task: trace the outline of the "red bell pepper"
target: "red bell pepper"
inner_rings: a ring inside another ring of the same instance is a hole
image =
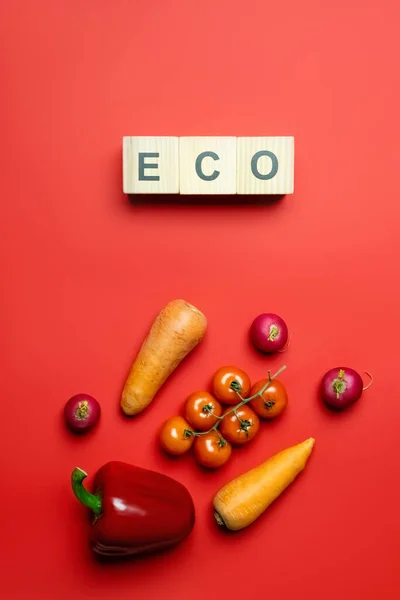
[[[195,524],[195,512],[192,497],[186,488],[179,482],[166,475],[122,462],[112,461],[101,467],[96,474],[93,483],[93,493],[89,492],[82,483],[88,474],[76,467],[72,473],[72,489],[77,498],[92,511],[93,515],[90,536],[90,546],[96,554],[107,556],[121,556],[145,554],[175,546],[189,536]]]

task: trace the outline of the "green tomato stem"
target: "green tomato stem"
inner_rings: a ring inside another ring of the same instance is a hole
[[[254,399],[259,396],[261,397],[264,392],[269,386],[273,380],[279,376],[286,368],[285,364],[273,375],[271,376],[269,371],[269,377],[266,383],[257,393],[252,396],[248,398],[243,398],[237,390],[236,393],[240,399],[239,403],[219,417],[214,426],[207,431],[203,432],[197,432],[191,431],[190,435],[196,436],[200,436],[205,435],[217,430],[220,424],[221,420],[227,416],[232,413],[236,414],[237,410]],[[237,417],[239,421],[239,423],[241,418]]]
[[[218,420],[221,420],[223,417],[223,415],[220,416],[216,415],[212,412],[210,414],[215,418]]]

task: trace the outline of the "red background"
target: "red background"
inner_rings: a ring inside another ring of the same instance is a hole
[[[400,75],[398,45],[399,4],[395,1],[338,0],[334,5],[315,0],[273,2],[221,0],[96,1],[12,0],[1,2],[1,227],[2,283],[1,417],[2,596],[10,600],[32,598],[223,598],[394,599],[399,597],[398,541],[400,532],[399,433],[400,406],[397,379],[400,235],[398,194]],[[146,198],[131,204],[121,191],[121,136],[123,135],[292,135],[296,136],[295,193],[272,205],[247,196],[224,204],[220,198]],[[69,474],[77,464],[91,474],[109,459],[121,459],[168,473],[188,485],[197,506],[197,525],[188,542],[172,553],[109,568],[96,564],[87,547],[86,512],[71,494]],[[282,378],[290,393],[290,406],[280,421],[263,427],[261,435],[222,470],[211,474],[200,471],[190,455],[173,461],[159,451],[156,432],[162,420],[178,411],[187,393],[206,386],[214,370],[226,362],[243,366],[254,380],[285,362],[288,368]],[[204,311],[210,323],[206,339],[170,379],[148,411],[133,421],[121,417],[118,398],[131,362],[158,309],[174,297],[183,297]],[[213,495],[223,483],[277,451],[313,435],[317,442],[306,471],[254,526],[233,537],[214,527],[210,510]],[[315,390],[324,371],[338,363],[373,372],[376,381],[356,406],[341,415],[333,414],[322,408]],[[272,358],[260,357],[248,343],[248,327],[261,311],[278,311],[295,333],[288,353]],[[94,433],[79,439],[67,432],[62,420],[63,405],[70,396],[83,390],[101,401],[103,419]]]

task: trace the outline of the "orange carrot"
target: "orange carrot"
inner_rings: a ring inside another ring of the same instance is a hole
[[[314,438],[310,438],[301,443],[283,450],[269,458],[266,462],[234,479],[219,490],[214,499],[214,516],[218,524],[234,531],[242,529],[252,524],[289,485],[305,467],[314,445]]]
[[[133,416],[143,411],[151,402],[165,381],[194,347],[201,341],[205,334],[207,326],[207,320],[203,313],[184,300],[178,299],[168,303],[157,316],[148,334],[143,343],[127,377],[121,397],[121,408],[126,415]]]

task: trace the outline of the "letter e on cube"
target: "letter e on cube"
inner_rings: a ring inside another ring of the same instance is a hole
[[[179,194],[179,137],[128,136],[123,136],[123,191],[127,194]]]

